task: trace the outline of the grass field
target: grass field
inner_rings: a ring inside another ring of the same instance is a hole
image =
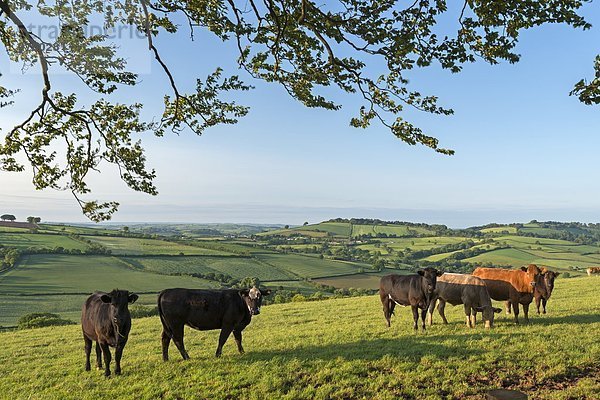
[[[315,278],[358,273],[360,268],[366,267],[362,264],[322,259],[319,258],[293,254],[262,254],[256,256],[256,258],[279,269],[287,271],[299,277]]]
[[[499,227],[496,227],[481,229],[481,232],[486,233],[501,233],[516,234],[517,232],[517,228],[512,226],[503,226]]]
[[[85,250],[88,246],[85,244],[63,235],[51,234],[8,233],[0,232],[0,244],[7,247],[14,247],[19,249],[34,248],[49,248],[62,247],[69,250],[74,249]]]
[[[207,274],[208,273],[223,273],[238,279],[246,277],[256,277],[263,281],[284,280],[297,279],[296,276],[284,270],[265,263],[255,258],[229,257],[151,257],[145,258],[141,257],[129,258],[124,257],[123,260],[135,267],[148,271],[169,274],[182,273],[186,274],[195,273]]]
[[[135,320],[123,358],[123,375],[105,379],[100,371],[84,372],[83,344],[79,326],[73,326],[0,333],[3,350],[0,354],[0,393],[7,399],[70,399],[124,398],[147,399],[410,399],[484,399],[484,390],[502,387],[522,390],[535,400],[597,400],[600,396],[600,346],[596,334],[600,329],[600,300],[590,278],[559,279],[546,316],[533,317],[530,324],[517,326],[504,316],[499,317],[492,331],[486,331],[480,323],[475,329],[465,328],[462,307],[447,307],[448,326],[436,324],[425,332],[413,333],[408,309],[398,309],[390,327],[386,329],[378,296],[266,306],[244,332],[245,355],[238,355],[231,337],[225,346],[222,359],[213,358],[219,331],[199,332],[186,328],[186,346],[192,359],[183,362],[172,345],[170,362],[163,363],[160,354],[160,323],[157,317]],[[571,298],[577,292],[577,303]]]
[[[88,236],[87,239],[100,244],[111,250],[112,254],[119,255],[176,255],[182,253],[185,255],[231,255],[232,253],[221,250],[216,250],[180,244],[162,240],[135,238],[113,237]]]
[[[326,278],[312,280],[317,283],[328,285],[338,288],[374,289],[378,289],[381,276],[392,274],[397,274],[401,275],[406,274],[410,274],[411,272],[404,270],[395,270],[387,269],[379,273],[374,273],[355,275]]]

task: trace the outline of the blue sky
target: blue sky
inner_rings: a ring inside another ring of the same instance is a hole
[[[361,104],[352,97],[340,97],[345,107],[339,112],[307,109],[287,96],[282,88],[258,82],[253,91],[239,95],[239,102],[253,106],[249,115],[236,125],[213,128],[200,137],[188,133],[162,138],[144,137],[150,166],[157,170],[158,197],[134,193],[117,181],[116,172],[108,167],[92,179],[95,198],[121,201],[121,210],[113,219],[118,222],[245,222],[298,224],[336,217],[366,217],[447,224],[456,227],[495,222],[514,222],[534,219],[593,222],[600,222],[600,187],[598,183],[600,136],[600,108],[582,105],[568,94],[576,80],[592,76],[593,59],[600,51],[600,13],[589,5],[585,13],[595,28],[584,32],[561,26],[537,28],[522,34],[518,51],[523,55],[520,64],[491,66],[481,63],[466,66],[460,75],[432,68],[412,74],[412,82],[421,92],[439,95],[441,104],[454,108],[455,116],[443,117],[411,112],[408,117],[428,133],[439,138],[442,146],[455,149],[457,154],[449,158],[422,147],[405,145],[378,124],[365,131],[348,127],[348,121]],[[21,218],[34,214],[53,221],[86,221],[69,194],[51,191],[37,192],[31,188],[29,175],[0,172],[0,208]],[[202,36],[190,44],[184,32],[179,39],[161,38],[156,42],[183,87],[219,65],[235,66],[224,47]],[[142,81],[138,88],[124,90],[119,96],[144,102],[148,117],[160,112],[161,96],[167,88],[161,71],[144,50],[143,42],[130,41],[122,43]],[[19,106],[1,110],[0,126],[3,130],[22,117],[36,95],[39,76],[32,74],[23,76],[0,55],[3,84],[15,82],[23,89]],[[63,89],[77,86],[75,80],[60,74],[54,77]]]

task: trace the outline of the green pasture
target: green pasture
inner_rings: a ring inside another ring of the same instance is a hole
[[[495,227],[482,229],[480,231],[484,233],[498,233],[503,234],[501,233],[516,234],[517,232],[517,228],[512,226],[503,226],[499,227]]]
[[[359,269],[366,267],[363,264],[339,261],[294,254],[259,254],[256,258],[281,270],[287,271],[298,277],[309,278],[316,278],[330,276],[342,275],[359,273]]]
[[[384,233],[388,235],[405,236],[412,236],[416,234],[433,234],[433,231],[420,227],[414,227],[403,225],[352,225],[352,236],[355,237],[362,235],[369,234],[375,236],[375,235]]]
[[[89,294],[85,294],[33,295],[0,295],[0,309],[3,311],[0,314],[0,326],[15,326],[19,318],[25,314],[42,312],[55,313],[66,319],[73,321],[79,321],[80,319],[82,305]],[[140,298],[136,304],[152,306],[156,305],[157,293],[139,294]],[[112,287],[98,287],[99,290],[109,291],[113,289]]]
[[[384,246],[389,247],[396,251],[405,251],[406,249],[410,249],[414,251],[431,249],[444,246],[450,244],[454,244],[462,242],[468,239],[464,237],[443,237],[438,236],[434,237],[412,238],[397,238],[381,239],[378,247],[375,243],[359,245],[356,247],[373,252],[379,251],[383,255],[387,255],[387,252]],[[476,242],[479,240],[475,239],[473,240]]]
[[[402,275],[409,274],[412,272],[405,270],[391,270],[387,269],[379,273],[368,273],[356,275],[332,277],[328,278],[322,278],[313,280],[314,282],[331,286],[338,288],[372,289],[378,289],[380,280],[383,275],[395,274]]]
[[[0,244],[6,247],[14,247],[19,249],[36,248],[49,248],[62,247],[65,249],[70,250],[74,249],[85,250],[88,246],[83,243],[62,235],[54,234],[44,234],[38,233],[34,234],[26,233],[10,233],[0,232]]]
[[[274,266],[261,261],[255,258],[245,257],[131,257],[121,258],[136,269],[164,274],[188,274],[197,273],[201,274],[214,273],[223,273],[238,279],[246,277],[256,277],[263,281],[284,280],[297,279],[296,276],[283,269]]]
[[[102,235],[106,234],[111,235],[118,233],[119,229],[113,228],[114,229],[99,226],[95,227],[77,226],[72,225],[52,224],[40,224],[40,229],[47,231],[59,232],[60,233],[86,235]]]
[[[208,281],[190,277],[161,275],[135,270],[126,263],[116,257],[104,256],[46,255],[30,255],[22,258],[17,267],[10,270],[0,276],[0,294],[53,294],[76,293],[90,293],[96,290],[110,290],[117,288],[145,292],[157,292],[165,288],[174,287],[210,287],[214,285]]]
[[[340,236],[349,237],[352,231],[352,226],[350,223],[334,222],[325,222],[317,224],[308,225],[296,228],[303,231],[315,231],[328,232],[336,236]]]
[[[177,255],[181,253],[185,255],[228,255],[233,254],[227,251],[192,246],[155,239],[116,237],[88,236],[87,239],[100,244],[111,250],[112,254],[119,255]]]
[[[84,399],[117,398],[174,400],[179,399],[311,399],[416,399],[423,400],[456,399],[475,400],[484,399],[486,390],[502,387],[521,390],[534,400],[597,400],[600,396],[600,344],[596,334],[600,329],[600,301],[589,278],[557,279],[555,292],[548,305],[549,315],[533,316],[530,324],[515,325],[509,317],[500,314],[492,330],[485,330],[480,322],[474,330],[465,327],[462,306],[445,308],[450,325],[439,325],[439,316],[426,332],[413,333],[409,308],[398,308],[390,329],[385,326],[378,296],[265,306],[244,332],[245,355],[239,355],[231,337],[225,346],[222,359],[213,358],[219,331],[199,332],[186,328],[185,344],[192,360],[182,361],[175,347],[171,345],[171,360],[165,363],[161,360],[160,341],[161,325],[157,317],[135,319],[122,360],[123,375],[106,378],[98,370],[84,371],[83,343],[79,326],[58,327],[0,333],[0,393],[6,399]]]

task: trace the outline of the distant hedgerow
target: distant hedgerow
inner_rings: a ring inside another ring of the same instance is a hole
[[[27,329],[54,326],[70,325],[75,324],[75,322],[61,318],[60,315],[51,313],[32,313],[22,316],[18,321],[18,329]]]

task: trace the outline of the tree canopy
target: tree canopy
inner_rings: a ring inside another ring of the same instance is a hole
[[[397,1],[340,0],[336,2],[316,2],[309,0],[109,0],[105,1],[75,0],[12,1],[0,0],[0,40],[7,55],[25,68],[36,66],[41,71],[39,101],[18,123],[5,131],[0,147],[0,169],[6,171],[33,170],[33,184],[36,189],[52,188],[71,191],[88,217],[95,221],[108,219],[118,208],[118,202],[89,199],[88,172],[100,169],[101,161],[116,165],[123,181],[134,190],[156,195],[155,171],[147,169],[143,144],[135,139],[137,133],[151,132],[157,136],[189,130],[199,135],[212,126],[235,123],[248,112],[248,107],[226,99],[225,92],[250,90],[251,86],[243,81],[261,80],[281,85],[294,98],[306,106],[337,110],[343,106],[331,98],[331,88],[357,97],[363,103],[348,123],[355,128],[365,128],[374,123],[380,124],[401,140],[411,145],[421,144],[443,154],[452,154],[453,150],[440,147],[438,140],[406,119],[406,108],[442,115],[452,114],[452,109],[440,106],[436,94],[424,94],[408,78],[409,71],[434,65],[458,74],[465,64],[480,60],[491,64],[520,61],[515,49],[521,31],[545,24],[560,23],[587,30],[591,26],[579,13],[585,0],[511,1],[478,1],[448,2],[441,0]],[[140,114],[143,106],[140,102],[120,103],[113,98],[120,87],[138,85],[139,80],[108,33],[87,34],[87,27],[99,18],[105,30],[129,25],[145,37],[147,48],[170,86],[160,118],[145,121]],[[189,93],[182,91],[155,41],[157,36],[176,35],[183,30],[190,30],[183,40],[193,39],[195,33],[212,34],[224,42],[233,42],[237,51],[230,56],[236,59],[240,69],[239,75],[224,76],[224,71],[218,65],[212,74],[195,79],[195,90]],[[600,55],[595,61],[595,78],[577,82],[571,91],[585,104],[600,104]],[[60,67],[77,77],[89,88],[89,93],[63,93],[53,87],[52,72]],[[28,28],[31,21],[60,20],[56,37],[44,38]],[[0,76],[0,107],[11,107],[19,84],[4,85]],[[94,99],[91,103],[82,101],[83,96]],[[181,26],[175,22],[182,19],[188,23]]]

